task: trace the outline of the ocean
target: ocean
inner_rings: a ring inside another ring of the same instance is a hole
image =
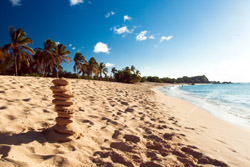
[[[201,108],[205,109],[215,116],[226,121],[242,126],[250,130],[250,83],[240,83],[238,84],[219,84],[197,85],[171,86],[160,88],[160,90],[166,94],[166,95],[186,100],[192,103]]]

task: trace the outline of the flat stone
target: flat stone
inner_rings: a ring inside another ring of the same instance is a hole
[[[53,85],[60,86],[64,86],[69,85],[69,82],[66,80],[62,78],[59,79],[56,79],[51,81],[55,84]]]
[[[55,125],[54,128],[55,131],[59,133],[67,134],[74,135],[75,134],[74,130],[72,126],[65,126]]]
[[[58,117],[65,118],[69,118],[67,119],[73,118],[73,114],[69,114],[65,112],[59,112],[58,115]]]
[[[55,96],[59,96],[67,98],[71,98],[75,96],[72,94],[68,91],[69,92],[53,92],[54,96],[53,94],[53,98]]]
[[[63,112],[70,113],[74,113],[74,106],[73,105],[71,106],[55,106],[56,113],[57,112]]]
[[[56,120],[57,125],[62,126],[68,125],[69,124],[73,122],[73,120],[71,119],[63,118],[57,117]]]
[[[53,101],[52,99],[52,103],[56,105],[57,106],[69,106],[73,105],[73,101],[69,100],[64,101],[66,100],[58,100],[54,99]]]
[[[65,92],[69,91],[69,86],[51,86],[50,89],[54,92],[52,93]]]
[[[68,111],[61,110],[57,110],[55,111],[59,114],[57,115],[61,114],[59,115],[66,115],[64,114],[70,115],[74,114],[74,110],[70,111],[66,110]]]
[[[53,95],[54,99],[59,100],[68,100],[72,98],[68,96],[68,97],[63,96]]]

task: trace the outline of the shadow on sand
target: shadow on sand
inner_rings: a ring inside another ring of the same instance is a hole
[[[10,150],[11,149],[9,145],[19,145],[31,143],[31,142],[36,141],[42,144],[45,143],[59,143],[58,140],[61,137],[67,137],[67,135],[64,135],[58,134],[54,131],[54,127],[50,127],[50,128],[42,130],[43,131],[37,131],[31,130],[27,132],[17,134],[9,133],[11,132],[3,133],[0,132],[0,154],[2,154],[2,158],[3,158],[7,157]]]

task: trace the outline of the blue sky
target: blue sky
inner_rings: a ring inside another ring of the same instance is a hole
[[[112,65],[119,69],[127,66],[134,65],[141,71],[142,75],[156,75],[162,77],[175,77],[201,75],[205,74],[210,80],[250,82],[250,1],[248,0],[84,0],[1,0],[0,3],[1,8],[0,13],[1,18],[0,35],[0,45],[2,46],[10,41],[8,30],[9,25],[22,29],[27,32],[27,36],[33,39],[33,48],[42,47],[44,40],[49,38],[66,45],[71,54],[72,60],[76,51],[80,51],[87,59],[93,56],[99,61]],[[71,65],[63,65],[66,70],[72,71],[73,62]]]

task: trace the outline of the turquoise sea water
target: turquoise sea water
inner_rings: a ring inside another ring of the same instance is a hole
[[[212,114],[217,117],[224,120],[250,129],[250,83],[241,83],[237,84],[221,84],[201,85],[197,85],[175,86],[171,86],[160,88],[166,95],[175,97],[183,99],[189,101],[197,106],[207,110]]]

